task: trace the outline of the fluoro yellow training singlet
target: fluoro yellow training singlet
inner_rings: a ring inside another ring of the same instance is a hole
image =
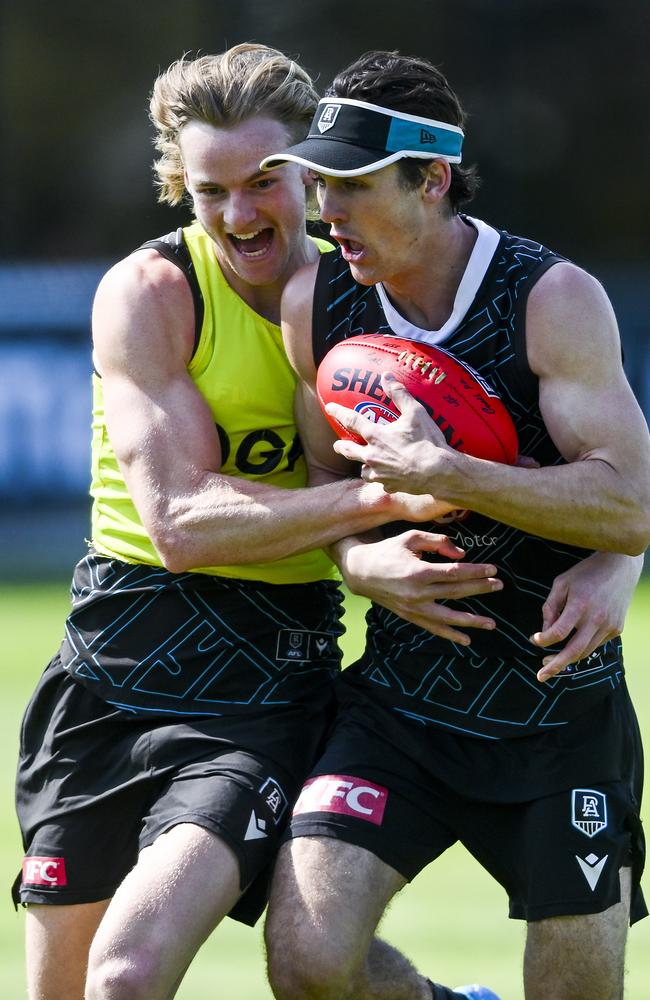
[[[204,315],[197,348],[187,370],[209,406],[217,426],[222,450],[221,473],[279,487],[296,488],[307,486],[306,465],[292,413],[296,379],[285,355],[280,327],[255,313],[228,285],[215,256],[212,241],[198,223],[183,229],[183,238],[189,250],[204,303]],[[130,497],[106,429],[101,378],[93,374],[92,492],[92,546],[101,554],[130,562],[161,566],[161,562]],[[269,563],[199,567],[194,572],[279,584],[308,582],[337,577],[337,571],[323,549],[288,556]],[[329,243],[316,239],[321,253],[330,249]],[[252,531],[249,545],[254,548],[257,541]]]

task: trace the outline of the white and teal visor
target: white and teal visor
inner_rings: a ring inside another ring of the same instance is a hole
[[[320,101],[306,140],[265,158],[260,163],[261,170],[271,170],[287,162],[296,162],[327,176],[356,176],[376,171],[403,158],[444,159],[451,163],[460,163],[464,133],[458,126],[396,111],[357,100],[342,98],[326,98]]]

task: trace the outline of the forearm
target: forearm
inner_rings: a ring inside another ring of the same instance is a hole
[[[210,565],[231,565],[270,561],[303,551],[327,546],[342,536],[371,528],[395,517],[395,501],[377,484],[365,484],[359,480],[343,480],[316,488],[286,489],[265,486],[228,477],[208,475],[198,490],[174,497],[154,506],[150,504],[143,520],[165,565],[174,572]]]
[[[553,540],[592,549],[638,555],[648,545],[648,511],[644,497],[635,493],[611,465],[601,459],[589,459],[558,466],[530,469],[485,462],[462,455],[446,453],[451,474],[443,474],[425,484],[424,489],[437,489],[439,497],[460,508],[470,509],[529,533]]]
[[[381,538],[381,533],[373,528],[365,531],[353,532],[346,534],[335,539],[326,546],[328,553],[341,572],[345,583],[353,593],[357,592],[354,579],[348,575],[348,569],[347,562],[349,553],[358,546],[377,541]],[[321,488],[329,484],[341,483],[341,474],[308,461],[308,476],[310,488]],[[356,482],[362,482],[358,478]]]

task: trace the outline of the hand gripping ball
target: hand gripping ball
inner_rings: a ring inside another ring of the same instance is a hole
[[[381,374],[391,372],[426,409],[443,433],[448,444],[461,452],[492,461],[514,464],[518,454],[517,433],[509,413],[495,390],[471,367],[442,348],[389,335],[366,334],[341,341],[330,350],[319,366],[317,376],[317,392],[321,407],[330,402],[337,402],[358,412],[374,423],[393,422],[399,415],[399,410],[381,388]],[[363,443],[362,439],[347,430],[333,417],[326,413],[326,417],[338,435]]]

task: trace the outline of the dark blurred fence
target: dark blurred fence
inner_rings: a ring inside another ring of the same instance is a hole
[[[92,362],[90,332],[90,314],[93,294],[105,264],[12,265],[0,267],[0,577],[49,576],[66,573],[82,551],[88,533],[88,500]]]

